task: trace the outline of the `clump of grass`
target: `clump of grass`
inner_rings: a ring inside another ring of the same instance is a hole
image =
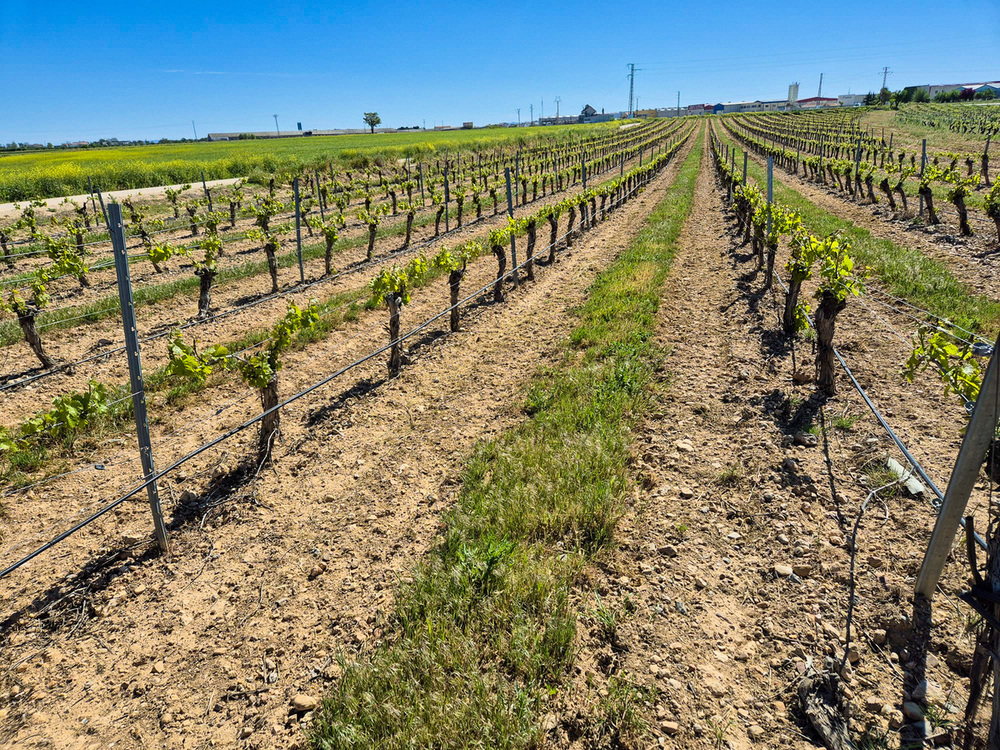
[[[861,417],[857,415],[851,415],[845,412],[835,416],[831,421],[832,428],[844,431],[852,431],[855,425]]]
[[[655,701],[659,691],[653,686],[645,686],[629,681],[624,675],[615,675],[608,679],[607,695],[601,698],[597,708],[598,716],[598,737],[594,738],[600,746],[621,747],[631,746],[627,742],[640,738],[647,729],[645,714],[649,706]]]
[[[716,484],[723,486],[734,486],[738,485],[744,480],[746,473],[745,467],[741,461],[736,461],[726,466],[723,470],[716,478]]]
[[[543,739],[538,723],[541,701],[558,686],[572,662],[577,615],[569,597],[584,562],[610,542],[633,480],[629,468],[631,424],[649,404],[649,387],[660,354],[652,341],[659,291],[672,260],[681,226],[689,212],[701,149],[700,143],[685,163],[667,198],[657,207],[642,232],[607,271],[598,276],[588,302],[577,311],[580,322],[569,343],[581,354],[539,378],[530,400],[533,418],[497,439],[480,444],[468,462],[456,508],[447,516],[442,541],[398,593],[392,640],[363,660],[347,665],[342,678],[317,713],[310,735],[316,748],[465,748],[473,737],[478,746],[494,748],[538,747]],[[639,701],[626,685],[615,685],[605,714],[619,725],[638,728]]]

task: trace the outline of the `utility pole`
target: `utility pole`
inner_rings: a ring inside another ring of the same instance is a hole
[[[277,114],[273,114],[274,120],[275,120],[276,130],[276,134],[280,135],[280,131],[278,127],[278,116]]]
[[[533,119],[533,103],[529,105],[529,110],[530,114],[529,119],[529,125],[533,124],[534,120]]]
[[[194,120],[192,120],[192,126],[194,134],[194,138],[197,142],[198,138]]]
[[[520,125],[520,113],[521,109],[519,108],[517,108],[517,121],[519,127]]]
[[[630,69],[629,76],[630,81],[629,92],[629,105],[628,109],[630,118],[634,116],[633,102],[634,88],[635,63],[629,63],[628,65]]]
[[[820,98],[822,95],[822,87],[823,73],[821,73],[819,81],[819,85],[817,97]]]
[[[677,115],[679,118],[680,114],[680,91],[678,91],[677,94]]]
[[[561,97],[556,95],[555,99],[556,107],[557,107],[556,118],[557,123],[558,125],[559,113],[559,106],[561,101]]]
[[[540,104],[541,105],[540,112],[540,120],[545,118],[544,117],[544,99],[541,99]]]
[[[887,75],[891,72],[887,65],[882,70],[883,78],[882,87],[880,88],[885,89],[886,87],[887,79]]]

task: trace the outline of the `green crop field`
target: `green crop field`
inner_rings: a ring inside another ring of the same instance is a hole
[[[103,190],[139,188],[200,180],[202,169],[207,179],[242,177],[259,180],[276,172],[319,166],[331,162],[355,166],[407,157],[429,159],[439,152],[458,149],[486,149],[544,138],[560,143],[582,137],[596,129],[621,127],[619,122],[594,125],[576,125],[527,128],[498,128],[486,130],[416,131],[396,133],[284,138],[280,139],[183,143],[112,148],[50,151],[11,154],[0,158],[0,202],[87,193],[89,176],[96,188]]]

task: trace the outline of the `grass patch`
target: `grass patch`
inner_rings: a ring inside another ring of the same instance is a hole
[[[633,480],[629,467],[630,426],[648,405],[651,378],[661,355],[652,341],[660,289],[673,259],[677,238],[690,209],[702,148],[699,140],[666,197],[656,208],[640,234],[593,286],[588,302],[574,312],[581,320],[568,345],[575,356],[538,378],[527,400],[534,417],[497,439],[478,446],[469,460],[456,506],[447,516],[442,540],[398,592],[392,640],[361,661],[345,665],[344,675],[317,713],[310,735],[315,748],[463,748],[471,745],[494,748],[536,747],[543,741],[538,722],[543,696],[556,692],[572,661],[577,615],[570,604],[570,593],[586,560],[610,542]],[[606,708],[613,725],[636,730],[635,703],[643,698],[623,684]]]
[[[1000,325],[1000,302],[974,293],[954,276],[944,263],[928,257],[916,249],[906,247],[873,236],[870,231],[847,220],[839,218],[812,202],[785,182],[786,176],[774,170],[774,196],[776,200],[799,213],[806,229],[814,234],[824,236],[839,233],[852,245],[854,258],[863,265],[870,267],[884,289],[920,308],[977,332],[994,332]],[[748,164],[749,177],[760,185],[766,184],[766,171],[751,158]],[[723,140],[733,145],[734,141],[728,133],[720,130]]]

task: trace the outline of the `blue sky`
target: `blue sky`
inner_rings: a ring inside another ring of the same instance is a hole
[[[505,122],[540,114],[553,115],[558,94],[561,114],[577,113],[586,102],[609,111],[627,108],[626,63],[637,62],[636,91],[640,106],[673,106],[679,89],[682,104],[752,98],[784,98],[789,82],[800,81],[800,97],[815,95],[822,72],[824,96],[879,88],[881,67],[890,66],[889,87],[1000,77],[1000,2],[842,1],[809,4],[787,0],[753,3],[630,2],[385,2],[185,2],[46,2],[43,13],[24,0],[0,0],[0,141],[54,142],[105,137],[150,138],[191,136],[193,119],[199,133],[272,129],[276,112],[282,129],[360,127],[363,111],[378,110],[385,126]]]

